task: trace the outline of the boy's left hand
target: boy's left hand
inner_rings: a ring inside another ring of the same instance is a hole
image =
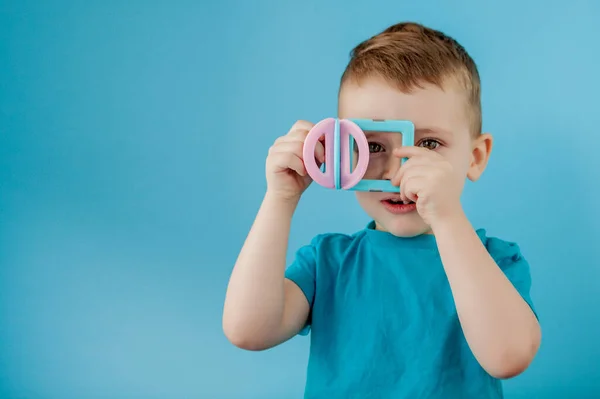
[[[406,146],[394,150],[393,154],[400,158],[408,158],[391,180],[392,185],[400,186],[400,193],[403,200],[414,201],[419,214],[428,225],[432,226],[440,221],[453,216],[463,211],[460,201],[462,186],[461,182],[457,177],[452,164],[440,154],[430,149],[414,146]]]

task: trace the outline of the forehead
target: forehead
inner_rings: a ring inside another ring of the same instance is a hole
[[[468,131],[470,126],[466,108],[466,100],[464,92],[455,84],[447,84],[443,89],[431,84],[422,84],[423,88],[416,87],[409,93],[404,93],[384,80],[377,78],[366,78],[359,83],[352,81],[344,82],[340,90],[338,110],[340,118],[394,119],[411,120],[417,128],[438,128],[448,130],[452,132]]]

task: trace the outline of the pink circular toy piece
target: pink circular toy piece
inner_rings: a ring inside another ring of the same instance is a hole
[[[309,132],[305,140],[303,150],[303,157],[306,170],[313,180],[322,186],[329,188],[335,188],[335,158],[339,156],[340,177],[341,189],[350,189],[362,179],[367,169],[369,158],[368,142],[361,128],[352,121],[345,119],[339,121],[340,132],[339,137],[341,141],[339,146],[340,154],[335,154],[335,132],[336,118],[327,118],[316,124]],[[325,139],[325,147],[326,171],[322,172],[316,162],[314,154],[317,143],[323,135]],[[358,161],[355,169],[351,173],[350,156],[350,136],[354,138],[358,151]]]

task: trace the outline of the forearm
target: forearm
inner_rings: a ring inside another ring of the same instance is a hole
[[[541,334],[539,324],[531,309],[489,254],[464,214],[461,214],[433,228],[440,254],[450,285],[455,302],[459,319],[467,341],[473,353],[480,363],[490,374],[502,378],[508,378],[520,373],[529,365],[538,348]]]
[[[224,329],[228,335],[235,335],[241,332],[246,336],[261,337],[277,329],[281,322],[284,308],[284,278],[287,246],[291,222],[297,203],[290,201],[282,201],[267,194],[264,198],[256,218],[240,253],[231,275],[226,295],[223,318]]]

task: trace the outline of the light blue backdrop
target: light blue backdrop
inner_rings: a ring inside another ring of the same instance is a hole
[[[337,82],[353,45],[400,20],[416,20],[446,31],[463,43],[476,59],[482,75],[485,129],[495,134],[496,144],[489,168],[480,183],[469,185],[463,201],[474,224],[504,238],[517,241],[531,262],[534,281],[533,293],[543,324],[544,337],[540,354],[528,372],[506,384],[507,398],[582,398],[600,395],[599,201],[600,50],[600,2],[505,1],[497,3],[473,1],[220,1],[205,5],[192,1],[64,2],[1,1],[0,7],[0,398],[298,398],[302,396],[309,339],[298,338],[265,353],[246,353],[229,345],[221,331],[221,312],[228,276],[265,190],[264,161],[269,145],[297,119],[319,120],[335,114]],[[355,231],[367,222],[350,193],[330,192],[313,185],[306,194],[295,219],[290,247],[292,251],[321,231]]]

